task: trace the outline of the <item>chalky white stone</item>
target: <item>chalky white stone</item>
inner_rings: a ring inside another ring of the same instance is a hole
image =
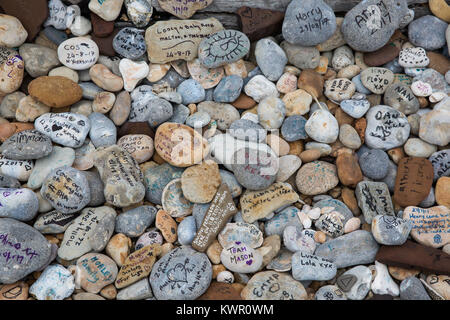
[[[224,266],[229,270],[233,272],[244,273],[253,273],[259,270],[262,264],[263,257],[258,251],[252,248],[248,245],[239,241],[235,241],[232,246],[223,249],[220,256],[221,261]]]
[[[406,48],[401,51],[400,52],[398,60],[400,66],[405,67],[413,68],[426,67],[430,62],[429,58],[427,56],[426,51],[422,48],[419,47],[415,48]]]
[[[122,59],[119,65],[119,69],[122,75],[124,82],[124,89],[129,92],[133,91],[138,83],[143,79],[146,78],[149,72],[149,66],[145,61],[135,62],[129,59]]]
[[[62,300],[68,297],[72,294],[75,289],[75,285],[74,278],[71,272],[67,269],[62,266],[63,265],[55,264],[47,267],[37,280],[30,288],[29,292],[38,300]]]
[[[4,46],[13,48],[18,47],[24,43],[27,38],[28,34],[24,28],[21,22],[15,17],[6,14],[2,14],[0,17],[0,46]]]
[[[4,156],[0,154],[0,173],[19,180],[20,181],[27,181],[32,172],[33,168],[34,168],[34,164],[32,160],[13,160],[5,158]]]
[[[96,63],[99,57],[99,49],[96,43],[92,40],[88,38],[84,37],[75,37],[67,40],[61,43],[58,48],[58,58],[61,63],[67,67],[74,70],[84,70],[88,69]]]
[[[411,85],[411,89],[416,96],[421,97],[426,97],[430,96],[433,92],[432,86],[429,84],[425,82],[420,81],[416,81]]]
[[[399,296],[400,292],[400,288],[399,287],[390,276],[387,266],[375,260],[375,266],[376,274],[371,285],[371,289],[373,293],[381,295]]]
[[[90,0],[89,5],[89,9],[100,17],[106,21],[114,21],[119,15],[123,4],[123,0]]]
[[[339,125],[335,117],[329,112],[325,110],[319,109],[314,112],[307,121],[305,125],[305,129],[308,136],[318,142],[325,143],[334,143],[338,137],[339,133]]]

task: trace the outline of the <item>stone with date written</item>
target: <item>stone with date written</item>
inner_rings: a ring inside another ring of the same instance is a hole
[[[333,35],[337,27],[336,18],[332,8],[327,3],[322,0],[293,0],[287,8],[282,30],[284,38],[290,43],[308,47],[317,45],[326,41]]]
[[[378,215],[394,215],[394,209],[388,187],[384,182],[360,181],[356,187],[355,193],[358,203],[358,205],[361,209],[364,215],[365,220],[368,224],[372,224],[372,219]]]
[[[415,206],[425,199],[426,199],[430,192],[433,182],[434,173],[432,164],[429,160],[422,158],[408,157],[400,160],[398,164],[397,174],[393,199],[397,204],[404,207],[411,206]]]
[[[426,209],[418,207],[410,206],[403,211],[403,218],[411,222],[412,226],[411,236],[418,242],[424,245],[435,248],[439,248],[449,243],[450,243],[450,209],[445,206],[437,206]]]
[[[253,276],[242,291],[240,296],[245,300],[307,300],[307,293],[301,282],[294,280],[289,274],[270,271],[260,272]]]
[[[4,284],[11,284],[23,278],[29,274],[41,268],[48,263],[51,253],[51,246],[44,236],[35,229],[26,224],[10,218],[0,218],[0,282]]]
[[[116,215],[115,210],[106,206],[93,208],[85,208],[67,229],[64,234],[64,238],[58,251],[58,255],[61,259],[68,260],[72,260],[79,257],[88,252],[93,251],[100,251],[104,249],[114,230],[114,226]]]
[[[74,37],[76,38],[71,38],[61,43],[58,48],[58,57],[61,63],[66,66],[74,70],[84,70],[88,69],[96,63],[99,57],[99,48],[96,43],[92,40],[85,37]]]
[[[174,249],[166,254],[154,264],[149,280],[154,296],[159,300],[193,300],[201,296],[208,288],[212,279],[212,266],[206,254],[197,252],[188,246],[182,246]]]
[[[203,39],[218,31],[223,29],[222,24],[215,18],[200,20],[181,20],[159,21],[147,29],[145,34],[148,56],[151,63],[156,63],[160,64],[181,59],[186,61],[190,61],[196,58],[198,53],[198,46]]]
[[[238,211],[234,203],[229,188],[225,183],[222,183],[219,188],[207,210],[200,226],[198,226],[198,231],[192,243],[192,247],[197,251],[204,252],[214,240],[230,218]]]

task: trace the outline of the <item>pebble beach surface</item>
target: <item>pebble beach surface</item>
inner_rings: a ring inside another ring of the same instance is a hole
[[[0,0],[0,300],[450,300],[450,6],[443,0],[422,1],[412,7],[407,0],[363,0],[345,12],[336,12],[330,0],[292,0],[283,11],[242,6],[233,15],[241,23],[233,28],[223,15],[205,14],[209,6],[220,6],[217,0],[194,0],[182,3],[178,0]]]

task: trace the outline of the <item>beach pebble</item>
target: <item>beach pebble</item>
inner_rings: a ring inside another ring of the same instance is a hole
[[[74,278],[71,272],[62,266],[63,265],[56,264],[47,267],[37,280],[30,288],[29,293],[33,296],[38,300],[62,300],[71,296],[75,289],[75,285]]]
[[[257,64],[261,71],[268,80],[272,81],[276,81],[280,78],[284,71],[284,68],[288,60],[286,54],[280,46],[275,42],[268,38],[266,38],[258,41],[255,48],[255,53]]]

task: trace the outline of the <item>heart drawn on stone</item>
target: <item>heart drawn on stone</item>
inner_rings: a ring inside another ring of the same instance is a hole
[[[52,131],[58,131],[62,129],[62,127],[57,125],[58,124],[54,124],[52,127]]]
[[[187,283],[187,273],[185,267],[182,263],[177,263],[174,268],[168,270],[167,272],[167,276],[169,281],[174,283],[183,282]]]
[[[253,262],[253,260],[251,259],[247,261],[246,260],[246,264],[250,266]]]
[[[240,245],[241,243],[242,242],[236,241],[235,244]]]

